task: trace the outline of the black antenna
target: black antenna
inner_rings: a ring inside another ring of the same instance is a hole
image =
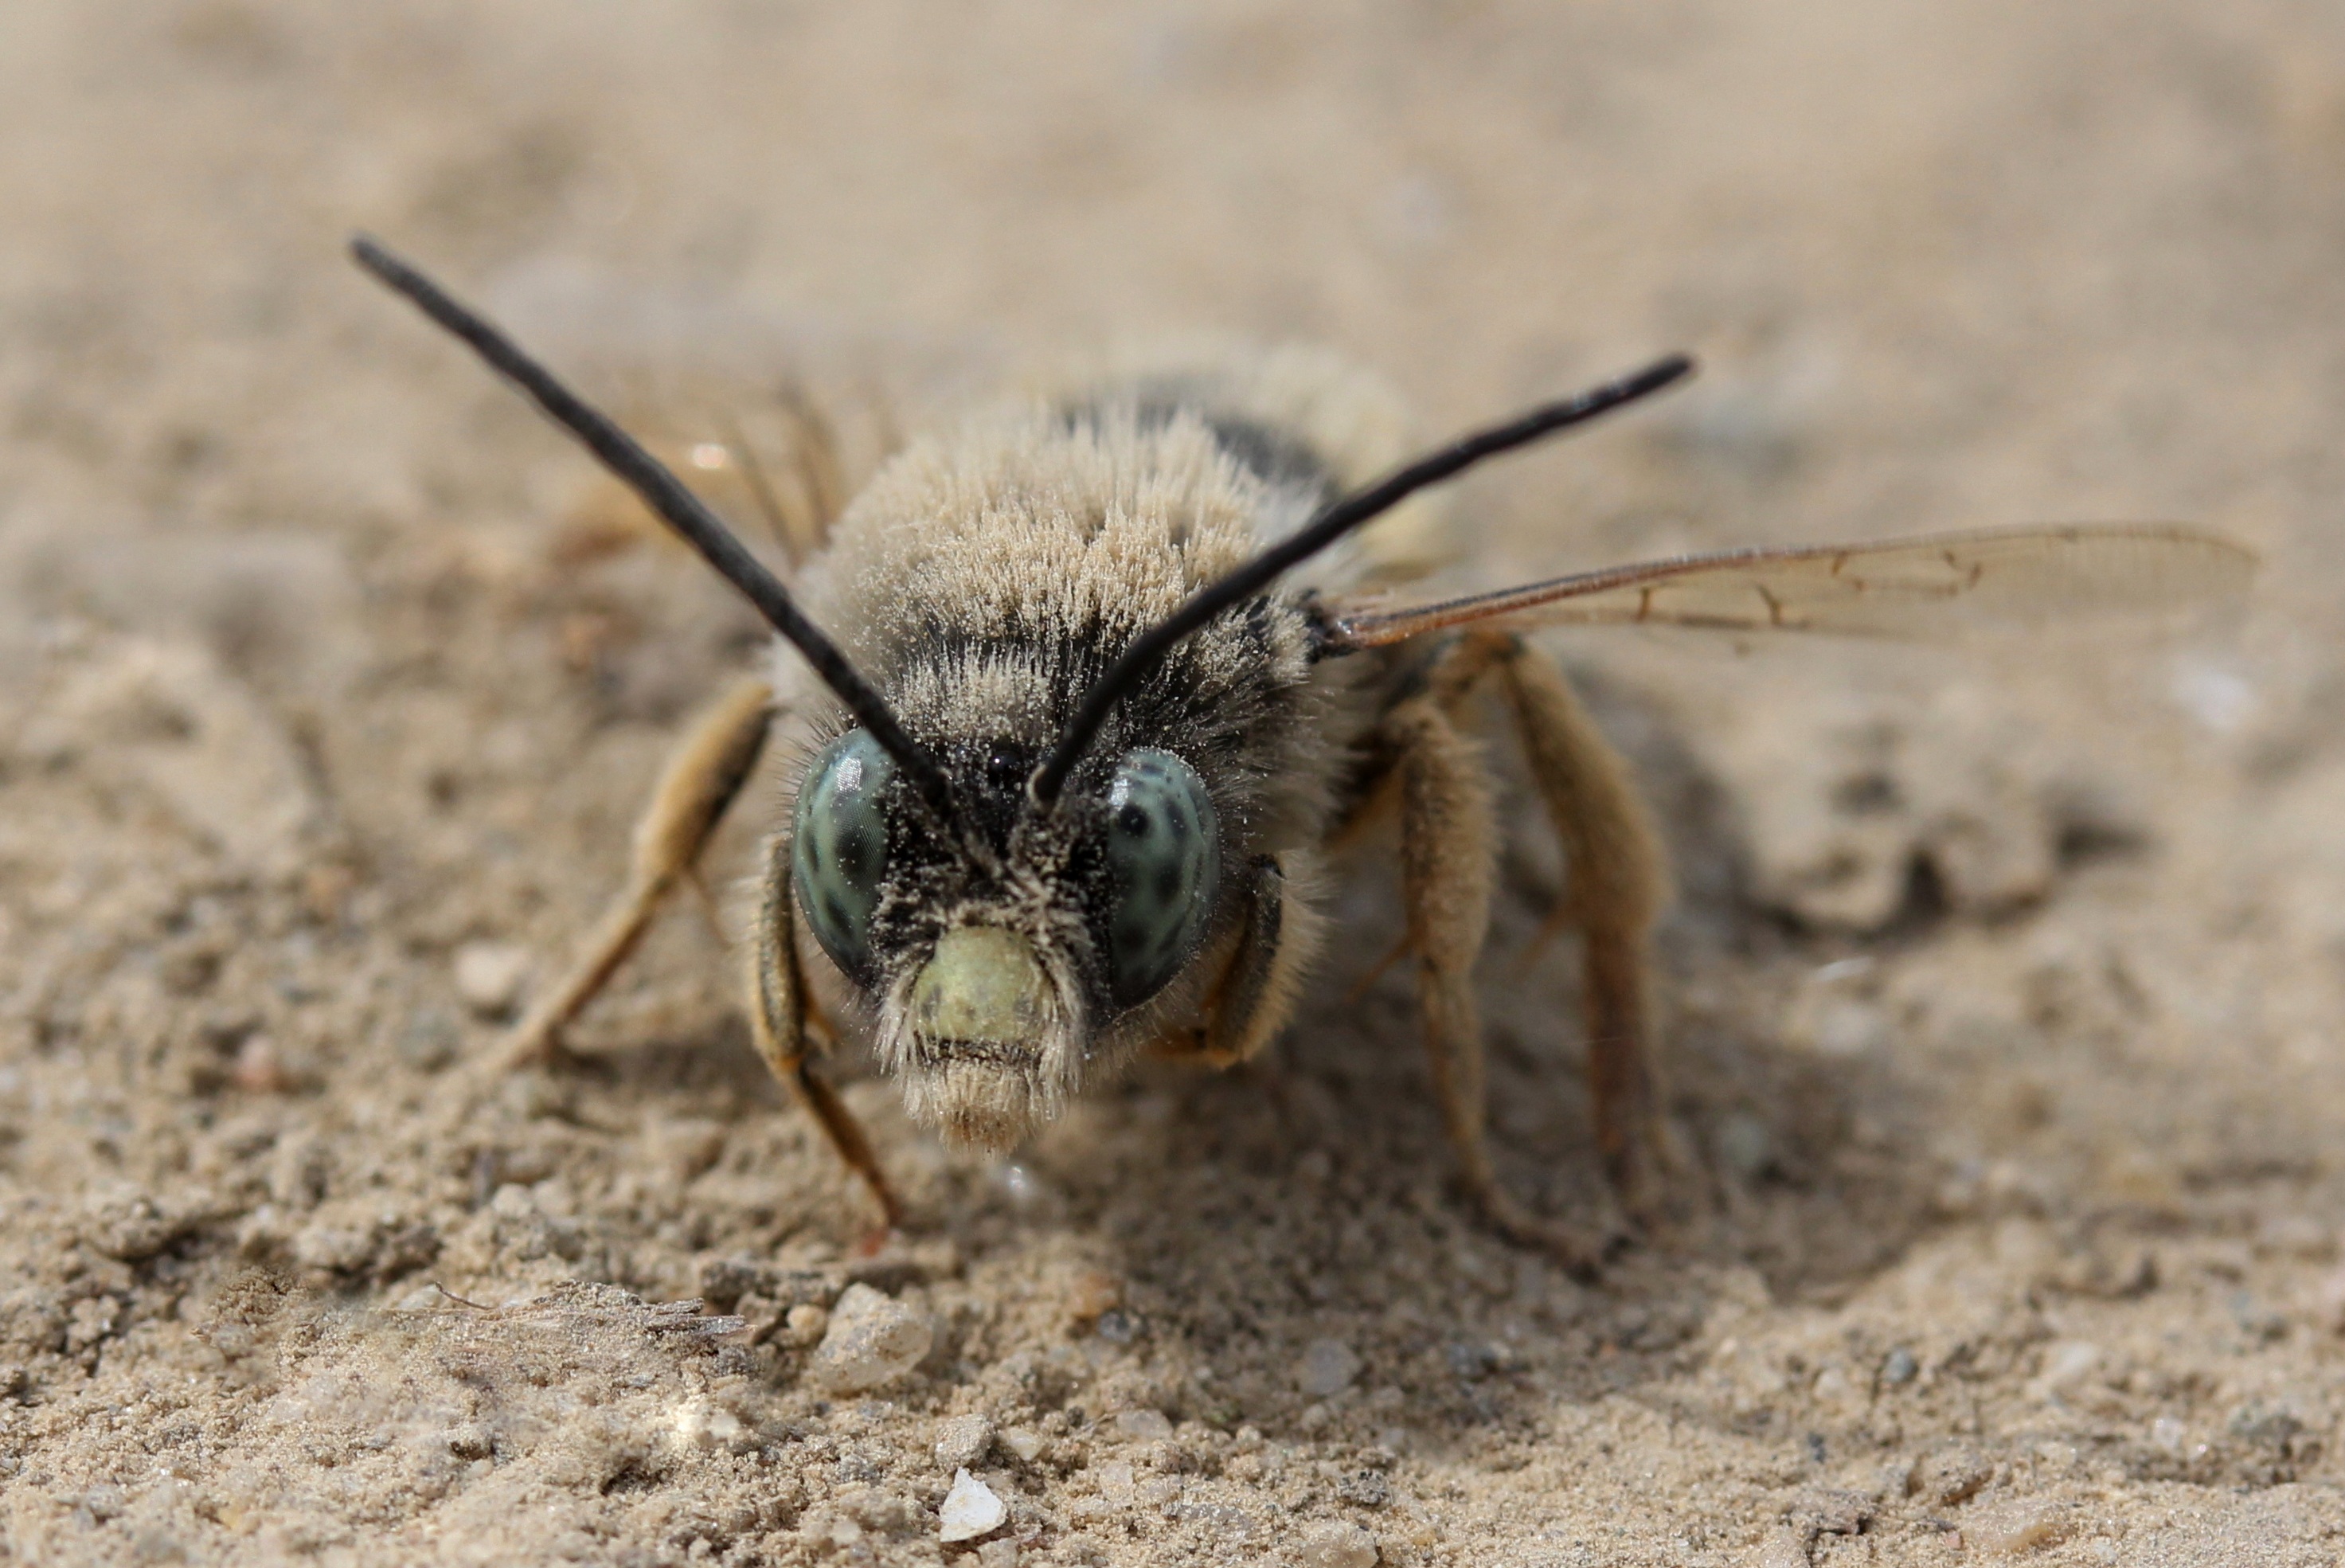
[[[1069,776],[1123,692],[1156,665],[1171,647],[1225,610],[1260,591],[1283,573],[1397,504],[1416,491],[1452,477],[1476,463],[1583,423],[1663,389],[1693,372],[1694,361],[1676,353],[1631,374],[1564,400],[1542,405],[1499,425],[1473,433],[1399,468],[1380,481],[1331,503],[1299,531],[1214,583],[1203,586],[1158,625],[1140,636],[1085,695],[1051,754],[1029,781],[1030,795],[1043,807],[1056,801]]]
[[[951,813],[951,793],[947,776],[903,728],[880,693],[856,669],[838,645],[805,616],[780,581],[740,543],[721,520],[669,470],[617,424],[574,393],[503,333],[371,237],[360,234],[350,242],[357,263],[463,342],[583,444],[754,606],[781,636],[793,644],[858,720],[895,760],[922,796],[942,813]]]

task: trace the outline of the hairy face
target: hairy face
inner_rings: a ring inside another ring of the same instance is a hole
[[[1024,789],[1039,758],[1007,739],[947,756],[957,809],[947,821],[912,789],[867,731],[850,729],[817,755],[799,789],[793,821],[789,871],[800,915],[822,949],[876,1009],[880,1061],[901,1082],[911,1114],[959,1142],[1006,1148],[1056,1115],[1081,1086],[1103,1035],[1119,1020],[1149,1004],[1193,963],[1214,921],[1223,852],[1218,814],[1206,781],[1186,759],[1164,748],[1134,747],[1046,809],[1032,805]]]

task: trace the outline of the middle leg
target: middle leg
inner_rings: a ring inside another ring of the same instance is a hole
[[[766,739],[773,714],[773,693],[764,679],[743,679],[695,724],[673,755],[636,829],[629,882],[593,934],[587,951],[515,1027],[502,1054],[501,1064],[508,1069],[551,1059],[559,1054],[561,1033],[601,990],[641,940],[669,894],[693,876],[701,851],[756,767]]]

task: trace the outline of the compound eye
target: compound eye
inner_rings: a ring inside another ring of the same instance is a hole
[[[1118,1005],[1134,1006],[1167,984],[1193,954],[1206,930],[1213,906],[1220,860],[1216,814],[1203,781],[1184,760],[1166,751],[1141,748],[1125,757],[1109,789],[1107,857],[1113,899],[1108,930],[1112,990]]]
[[[894,769],[891,759],[868,732],[858,728],[836,739],[817,759],[802,784],[795,809],[790,859],[798,904],[817,942],[842,971],[865,983],[873,972],[868,927],[878,896],[888,842],[880,799]]]

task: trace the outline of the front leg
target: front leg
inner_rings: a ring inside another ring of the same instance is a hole
[[[778,833],[767,844],[764,893],[748,962],[749,1015],[754,1043],[771,1071],[815,1118],[841,1160],[865,1182],[891,1228],[901,1223],[902,1205],[887,1179],[867,1134],[834,1087],[812,1071],[807,1053],[806,989],[795,938],[788,840]]]
[[[1435,1092],[1467,1188],[1492,1225],[1512,1238],[1547,1249],[1580,1272],[1592,1268],[1603,1249],[1592,1237],[1531,1215],[1501,1187],[1488,1152],[1483,1041],[1471,973],[1487,935],[1495,878],[1496,840],[1488,772],[1433,695],[1398,704],[1385,720],[1384,736],[1397,761],[1403,874],[1410,949],[1415,955],[1422,1025]]]
[[[1285,862],[1266,854],[1252,860],[1247,889],[1247,912],[1237,950],[1223,980],[1204,1041],[1203,1059],[1215,1067],[1226,1067],[1252,1058],[1283,1029],[1290,1018],[1306,972],[1318,950],[1323,917],[1308,893],[1319,872],[1316,856],[1307,851],[1289,851]]]
[[[1285,1027],[1319,946],[1325,921],[1314,897],[1321,872],[1316,851],[1289,850],[1283,856],[1257,855],[1249,861],[1239,897],[1244,910],[1233,948],[1203,1006],[1203,1024],[1169,1035],[1152,1049],[1157,1055],[1226,1070],[1254,1057]]]

